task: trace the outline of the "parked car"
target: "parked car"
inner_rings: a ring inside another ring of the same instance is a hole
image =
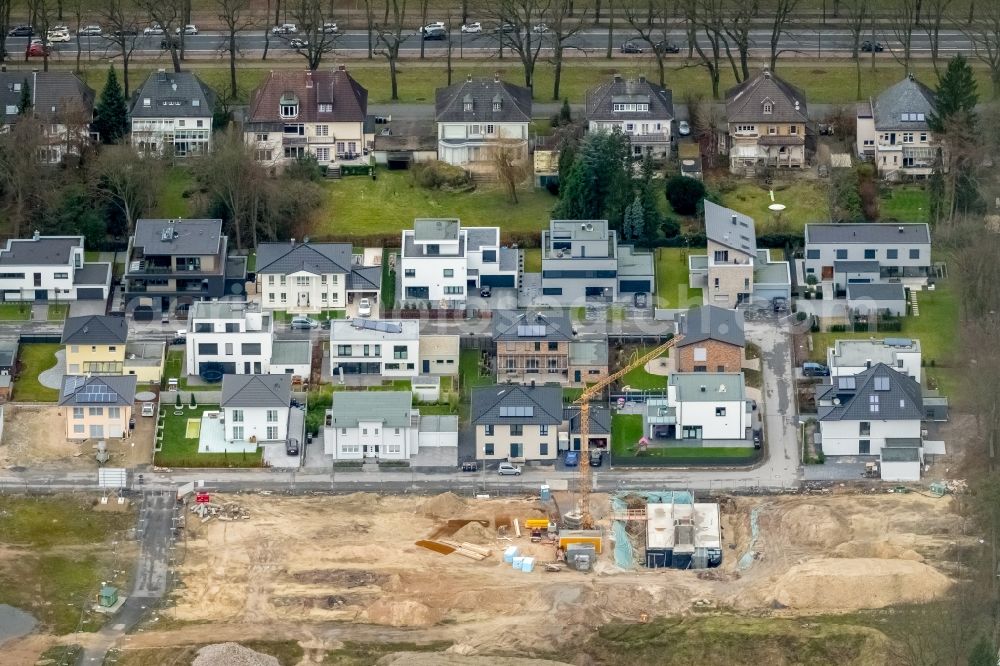
[[[862,44],[860,48],[862,52],[884,52],[884,47],[882,43],[878,41],[865,40]]]
[[[143,31],[143,35],[160,35],[164,34],[164,29],[158,24],[154,24],[151,26],[146,27]]]
[[[516,466],[511,463],[507,462],[501,462],[498,467],[498,475],[510,475],[519,476],[521,473],[521,468]]]
[[[759,429],[755,429],[753,432],[753,444],[755,449],[760,449],[762,446],[762,431]]]
[[[165,50],[169,49],[175,46],[179,47],[180,43],[175,37],[165,36],[160,43],[160,49]]]
[[[436,21],[427,24],[422,27],[420,31],[425,33],[432,30],[439,29],[444,30],[446,26],[443,21]]]
[[[678,134],[681,136],[689,136],[691,132],[690,125],[688,121],[682,120],[678,124]]]
[[[298,38],[294,38],[289,40],[289,47],[293,49],[300,49],[307,48],[309,44],[307,40],[302,39]]]
[[[660,53],[676,54],[680,52],[680,47],[665,40],[661,40],[654,45],[654,50]]]
[[[139,31],[135,28],[123,28],[115,30],[111,33],[113,36],[120,37],[137,36]]]
[[[532,32],[539,34],[543,34],[549,32],[550,28],[544,23],[540,23],[532,27]]]
[[[788,302],[787,298],[778,296],[771,299],[773,300],[771,302],[773,312],[777,313],[788,312]]]
[[[516,32],[517,28],[514,24],[507,22],[502,22],[495,30],[495,32],[502,33],[507,33]]]
[[[283,34],[294,34],[298,32],[297,27],[294,23],[285,23],[283,24],[272,28],[271,32],[276,35]]]
[[[802,367],[803,375],[807,377],[822,377],[829,376],[830,372],[828,367],[822,364],[813,362],[805,362]]]
[[[358,312],[359,316],[364,317],[370,317],[372,314],[372,306],[370,298],[362,298],[359,302]]]
[[[68,30],[58,30],[54,29],[47,32],[46,37],[46,41],[50,43],[71,42],[71,37]]]
[[[603,460],[603,451],[599,449],[591,449],[589,452],[589,465],[592,467],[601,467]]]
[[[325,22],[322,27],[322,32],[325,34],[337,34],[339,29],[337,23],[333,22]]]
[[[646,292],[636,292],[634,295],[634,306],[637,308],[646,308],[648,305],[648,296]]]
[[[579,452],[575,451],[567,451],[565,455],[564,461],[564,465],[568,467],[574,467],[578,466],[579,462]]]
[[[196,26],[192,24],[184,25],[184,35],[198,35],[198,30]],[[175,28],[175,34],[181,34],[181,28]]]
[[[639,54],[643,53],[643,49],[634,42],[628,41],[620,45],[620,53],[625,54]]]
[[[33,42],[29,47],[27,51],[28,57],[44,57],[51,54],[51,48],[40,42]]]
[[[33,29],[31,25],[22,24],[12,27],[8,32],[8,36],[23,37],[29,37],[33,35]]]
[[[492,295],[492,287],[489,285],[483,285],[480,290],[480,296],[483,298],[490,298]]]
[[[474,23],[464,24],[461,27],[461,32],[468,34],[477,34],[482,33],[482,27],[480,22],[472,22]]]
[[[439,41],[444,41],[447,37],[447,31],[443,28],[438,28],[425,28],[423,31],[423,40],[428,41],[432,40]]]
[[[299,456],[299,440],[294,438],[289,438],[286,443],[286,454],[290,456]]]
[[[141,408],[141,416],[146,417],[153,417],[155,414],[155,407],[154,403],[150,402],[143,402]]]
[[[80,29],[78,34],[82,36],[100,36],[103,34],[101,26],[97,25],[88,25]]]
[[[295,316],[290,322],[290,328],[297,330],[309,330],[318,327],[319,323],[318,321],[306,316]]]

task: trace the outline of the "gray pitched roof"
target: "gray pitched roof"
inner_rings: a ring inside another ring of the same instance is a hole
[[[905,301],[905,289],[901,283],[849,283],[846,290],[848,301],[863,300],[886,301]]]
[[[135,395],[137,380],[136,375],[122,375],[112,376],[96,375],[92,376],[66,375],[63,379],[59,401],[59,405],[82,406],[131,406],[135,401]]]
[[[515,384],[499,384],[473,389],[471,400],[471,418],[474,425],[493,425],[510,424],[533,425],[559,425],[562,421],[563,411],[562,388],[557,386],[540,386],[532,387]],[[511,416],[506,414],[518,414]]]
[[[347,279],[346,289],[349,291],[378,291],[381,287],[382,271],[381,267],[375,266],[371,267],[361,267],[352,269]]]
[[[610,434],[611,430],[611,413],[607,406],[603,405],[596,405],[592,404],[589,410],[590,418],[589,431],[590,435],[603,435]],[[571,434],[580,434],[580,408],[577,406],[570,406],[563,409],[563,420],[568,423]]]
[[[872,102],[875,128],[879,131],[886,130],[929,130],[927,119],[934,112],[936,96],[932,90],[915,79],[911,75],[891,86],[878,95]]]
[[[715,340],[741,347],[745,346],[744,322],[742,311],[732,310],[711,305],[691,307],[680,319],[679,331],[683,338],[676,346],[682,347],[707,340]]]
[[[352,245],[348,243],[259,243],[257,250],[257,274],[289,274],[304,271],[319,275],[326,274],[348,274],[351,270]]]
[[[754,122],[793,122],[804,123],[808,121],[806,100],[804,92],[765,69],[753,77],[729,89],[726,94],[727,123]],[[765,102],[769,100],[772,105],[772,111],[769,115],[763,112]]]
[[[640,77],[636,80],[623,78],[616,74],[609,80],[587,91],[586,100],[586,116],[588,120],[670,120],[674,118],[671,90],[664,88],[649,81],[644,77]],[[649,112],[615,112],[614,103],[649,103]]]
[[[84,243],[82,236],[39,236],[35,238],[21,239],[9,239],[5,248],[0,249],[0,266],[66,265],[70,263],[72,250],[77,247],[82,248]]]
[[[89,316],[68,317],[65,321],[61,340],[61,344],[118,344],[126,342],[128,335],[128,325],[124,316],[89,315]]]
[[[464,81],[436,90],[435,116],[437,122],[494,122],[527,123],[531,121],[532,113],[532,98],[530,89],[505,82],[498,79],[474,79],[470,77]],[[465,101],[471,101],[473,106],[471,111],[465,111]],[[500,101],[500,111],[494,111],[494,100]]]
[[[220,250],[223,237],[222,232],[222,221],[218,219],[141,219],[137,221],[134,237],[134,247],[142,247],[146,255],[204,255],[217,254]],[[168,234],[167,230],[172,230],[173,234]]]
[[[16,109],[19,104],[21,95],[21,87],[27,80],[32,96],[34,114],[40,118],[62,120],[66,112],[76,108],[82,109],[88,122],[93,118],[95,92],[70,71],[33,72],[25,71],[0,72],[0,109],[3,113],[3,123],[8,124],[16,121],[17,117]]]
[[[493,340],[498,341],[568,341],[574,339],[572,325],[568,316],[561,311],[535,312],[527,311],[510,310],[506,311],[494,311],[492,320]]]
[[[228,374],[223,377],[221,407],[241,407],[245,408],[268,407],[286,407],[290,406],[291,390],[291,375],[285,374],[258,374],[242,375]]]
[[[411,424],[412,394],[408,391],[377,392],[359,391],[334,392],[330,413],[333,427],[342,428],[357,428],[360,420],[383,423],[383,427],[407,427]]]
[[[714,203],[705,199],[704,204],[706,235],[709,240],[750,255],[756,254],[756,245],[755,224],[752,218],[736,211]]]
[[[818,410],[819,420],[824,421],[920,420],[924,417],[921,387],[916,380],[882,363],[878,363],[856,375],[829,378],[829,383],[820,384],[816,389],[817,402],[835,402],[839,404],[819,405]]]
[[[151,73],[135,95],[129,115],[134,118],[186,117],[212,118],[216,94],[194,74],[190,72],[168,72],[161,70]],[[149,99],[149,106],[144,102]]]
[[[811,223],[805,225],[805,241],[807,245],[811,243],[889,243],[901,245],[910,244],[926,244],[930,242],[929,224],[922,223]]]

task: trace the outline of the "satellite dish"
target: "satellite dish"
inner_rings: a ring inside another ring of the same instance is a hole
[[[786,205],[778,203],[773,203],[768,206],[769,210],[776,212],[780,212],[786,209]]]

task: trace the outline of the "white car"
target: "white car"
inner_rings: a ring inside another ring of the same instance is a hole
[[[498,475],[510,475],[519,476],[521,473],[521,469],[511,463],[507,462],[501,462],[498,467]]]
[[[79,31],[79,34],[83,36],[102,36],[102,28],[98,25],[87,25]]]
[[[364,317],[370,317],[372,313],[372,305],[370,299],[366,298],[362,298],[359,303],[358,312],[359,316]]]
[[[549,27],[544,23],[539,23],[532,28],[533,33],[542,34],[549,32]]]
[[[49,30],[46,36],[46,40],[50,43],[63,42],[67,42],[71,41],[70,33],[68,31],[58,30]]]
[[[437,29],[444,30],[446,26],[445,26],[444,22],[436,21],[437,22],[432,22],[426,25],[421,28],[421,32],[429,32]]]
[[[688,121],[683,121],[683,120],[678,123],[678,134],[681,136],[686,136],[690,135],[691,131]]]
[[[290,23],[286,23],[279,26],[273,27],[271,32],[276,35],[281,34],[294,34],[298,32],[296,24]]]
[[[196,26],[192,24],[184,25],[184,35],[198,35],[198,30]],[[175,34],[179,35],[181,31],[180,27],[175,28]]]
[[[338,33],[338,27],[337,23],[333,22],[325,22],[322,27],[322,32],[326,34],[334,34]]]
[[[141,408],[141,416],[146,417],[151,417],[155,415],[155,408],[153,402],[143,402]]]
[[[461,32],[467,34],[477,34],[482,33],[482,27],[480,22],[474,22],[469,24],[463,24],[461,27]]]
[[[308,42],[309,41],[297,38],[292,38],[294,39],[289,40],[289,47],[295,49],[302,49],[308,47]]]
[[[143,30],[143,35],[160,35],[164,34],[164,29],[159,24],[155,24],[148,27]]]

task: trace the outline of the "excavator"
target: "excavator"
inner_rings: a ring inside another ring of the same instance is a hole
[[[625,366],[596,383],[585,388],[580,396],[573,403],[579,407],[581,445],[578,484],[579,511],[581,516],[580,525],[582,529],[593,529],[594,522],[590,507],[591,477],[591,469],[589,463],[589,454],[590,402],[603,394],[604,390],[636,367],[644,367],[648,362],[661,356],[678,343],[683,336],[675,335],[670,339],[644,354],[635,356]]]

